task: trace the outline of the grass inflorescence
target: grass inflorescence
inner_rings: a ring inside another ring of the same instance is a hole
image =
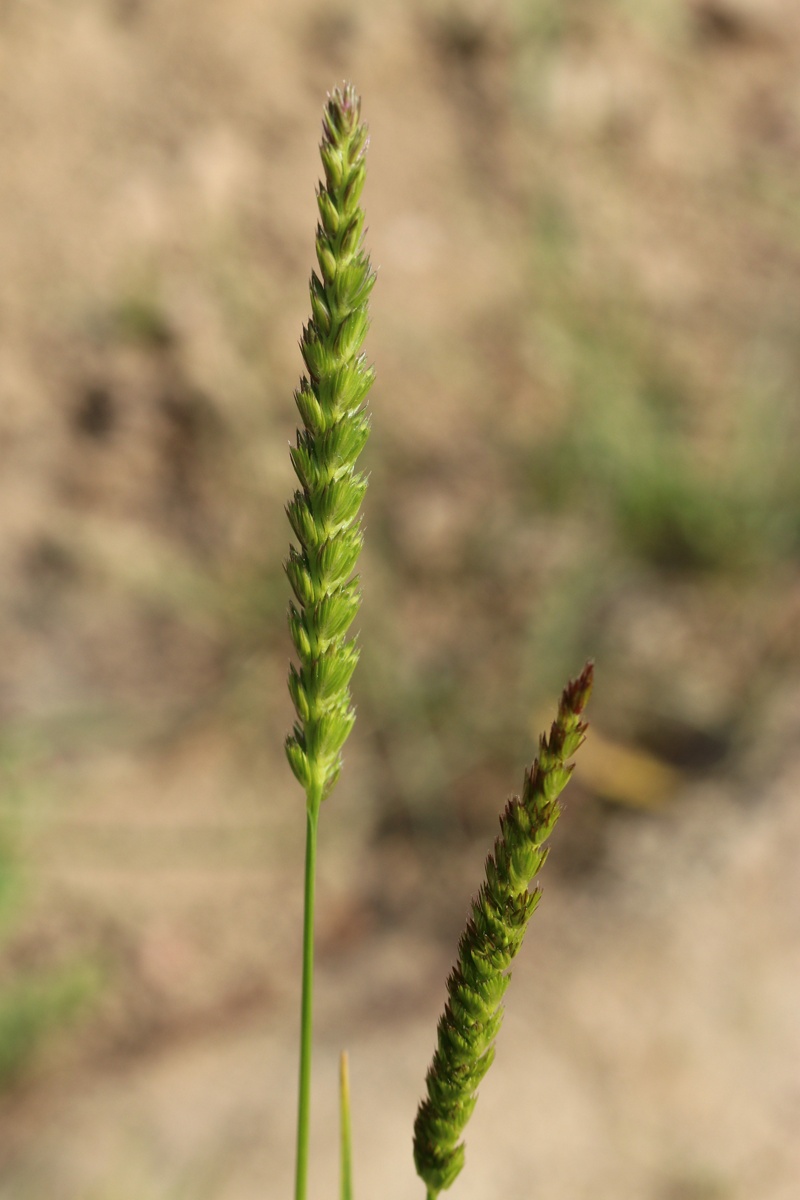
[[[325,175],[317,190],[319,221],[316,232],[316,250],[319,272],[312,272],[310,286],[311,318],[303,330],[300,346],[308,374],[302,377],[294,398],[303,424],[290,455],[300,485],[286,508],[298,545],[291,547],[285,568],[296,599],[289,607],[289,625],[300,666],[290,665],[289,690],[298,717],[285,745],[290,766],[306,793],[307,817],[299,1090],[295,1198],[305,1200],[307,1191],[313,991],[316,848],[319,808],[334,786],[341,769],[341,751],[356,718],[350,703],[349,683],[358,659],[357,647],[347,635],[360,603],[359,585],[353,574],[363,541],[359,512],[367,481],[354,467],[370,433],[364,402],[375,375],[361,351],[368,324],[367,303],[375,278],[362,244],[364,214],[359,202],[365,179],[366,126],[360,121],[360,99],[351,85],[331,93],[324,111],[320,154]]]
[[[540,899],[540,889],[528,890],[548,855],[544,843],[551,834],[560,812],[558,799],[574,769],[567,762],[582,744],[587,726],[580,720],[591,690],[594,667],[589,663],[580,676],[566,686],[549,736],[541,735],[538,756],[525,776],[522,796],[511,799],[500,819],[500,833],[485,865],[485,877],[458,947],[458,961],[447,982],[448,999],[438,1027],[438,1044],[426,1078],[427,1096],[420,1105],[414,1128],[414,1162],[432,1200],[452,1183],[463,1167],[465,1151],[461,1136],[476,1103],[478,1085],[494,1059],[494,1042],[502,1020],[502,1000],[509,982],[508,968],[519,949],[530,919]]]
[[[352,86],[332,93],[324,113],[321,155],[325,177],[316,194],[320,213],[315,242],[319,271],[312,272],[310,290],[312,317],[303,330],[301,349],[307,372],[294,396],[303,424],[290,455],[300,484],[286,510],[299,545],[291,548],[286,568],[296,599],[289,612],[291,635],[301,664],[290,668],[289,688],[298,718],[286,745],[288,759],[313,809],[329,794],[341,769],[340,752],[355,720],[349,700],[349,682],[358,658],[357,646],[346,635],[359,607],[359,588],[352,576],[362,544],[359,512],[367,481],[354,467],[370,433],[364,402],[375,375],[360,350],[368,327],[367,301],[375,279],[362,244],[364,214],[359,204],[365,177],[366,128],[360,121],[360,102]]]
[[[297,718],[285,745],[290,766],[306,793],[307,822],[295,1200],[306,1200],[309,1150],[316,855],[319,810],[340,775],[342,749],[355,721],[348,687],[359,653],[348,632],[361,602],[355,570],[362,543],[360,509],[367,482],[355,465],[370,432],[364,403],[374,375],[361,350],[368,324],[367,303],[375,278],[362,245],[364,215],[359,203],[365,177],[366,128],[360,121],[360,100],[350,84],[331,93],[324,111],[321,156],[325,176],[317,191],[319,218],[315,240],[319,272],[311,273],[311,318],[302,333],[301,350],[307,370],[294,396],[303,423],[290,454],[299,484],[286,510],[298,543],[291,548],[285,567],[294,593],[288,621],[300,665],[290,664],[289,687]],[[464,1163],[463,1131],[475,1104],[477,1086],[491,1064],[502,1015],[501,1002],[510,978],[507,972],[540,896],[528,888],[548,855],[544,845],[559,815],[558,798],[573,771],[567,761],[581,745],[586,727],[580,719],[592,685],[591,663],[564,691],[550,734],[541,738],[538,757],[526,775],[522,796],[511,801],[500,819],[501,832],[486,863],[486,877],[459,945],[458,962],[448,981],[448,1000],[438,1028],[438,1045],[427,1078],[427,1096],[419,1108],[414,1133],[414,1160],[431,1200],[452,1183]],[[349,1087],[346,1060],[343,1056],[340,1081],[341,1151],[340,1200],[352,1200]]]

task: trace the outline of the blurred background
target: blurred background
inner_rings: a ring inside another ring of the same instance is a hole
[[[356,723],[342,781],[322,823],[313,1188],[335,1195],[336,1061],[340,1045],[351,1048],[357,1191],[389,1200],[418,1196],[409,1140],[456,942],[504,801],[517,788],[563,684],[591,654],[598,664],[591,731],[544,876],[545,895],[511,987],[496,1066],[483,1087],[454,1199],[537,1196],[549,1200],[794,1200],[800,1186],[800,874],[800,404],[800,8],[790,0],[293,0],[3,0],[0,4],[0,625],[0,1197],[7,1200],[277,1200],[291,1191],[304,804],[282,757],[289,722],[285,502],[293,486],[287,453],[313,249],[320,112],[328,88],[348,77],[360,88],[372,137],[366,198],[369,250],[379,271],[368,350],[379,374],[373,392]]]

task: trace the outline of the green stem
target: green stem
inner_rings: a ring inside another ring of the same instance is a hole
[[[351,1128],[348,1061],[347,1054],[343,1050],[340,1060],[340,1104],[341,1120],[340,1153],[341,1160],[340,1169],[340,1200],[353,1200],[352,1170]]]
[[[310,1118],[310,1101],[313,1001],[314,937],[316,856],[319,803],[313,803],[309,795],[306,843],[305,870],[301,1020],[297,1138],[295,1189],[295,1200],[306,1200],[307,1188]]]

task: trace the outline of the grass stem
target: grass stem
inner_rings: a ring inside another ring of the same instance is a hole
[[[297,1136],[295,1191],[295,1200],[306,1200],[307,1190],[310,1119],[310,1100],[313,1006],[314,932],[317,833],[319,805],[309,805],[307,816],[303,936],[303,958]]]
[[[342,1051],[340,1061],[340,1102],[341,1124],[340,1146],[341,1162],[340,1189],[340,1200],[353,1200],[352,1172],[351,1129],[348,1058],[346,1051]]]

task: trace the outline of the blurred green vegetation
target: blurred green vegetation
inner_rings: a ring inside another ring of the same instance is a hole
[[[557,204],[550,198],[541,205],[534,226],[532,273],[536,290],[532,322],[544,360],[544,373],[558,379],[565,407],[559,429],[550,437],[518,451],[519,480],[530,491],[531,503],[557,512],[576,507],[591,514],[595,527],[611,534],[617,550],[665,572],[759,571],[777,562],[796,559],[800,550],[800,477],[795,466],[798,431],[796,352],[781,344],[780,331],[754,331],[750,348],[745,346],[736,391],[727,397],[697,397],[697,386],[670,357],[668,341],[634,293],[578,284],[570,257],[571,243]],[[721,414],[716,428],[704,428],[698,414],[708,402]]]
[[[102,987],[102,975],[97,964],[87,958],[70,958],[63,962],[31,962],[14,954],[19,935],[25,928],[28,888],[22,847],[25,843],[25,831],[31,820],[31,797],[22,781],[24,762],[13,739],[6,735],[0,743],[0,1092],[25,1078],[49,1040],[64,1031],[81,1015],[85,1014]]]
[[[66,1030],[79,1015],[85,1013],[88,1003],[97,994],[101,979],[95,967],[87,963],[73,963],[66,966],[45,970],[33,977],[14,979],[0,987],[0,1091],[23,1078],[50,1037]]]
[[[460,803],[466,813],[486,771],[505,774],[529,754],[538,714],[589,654],[599,659],[593,717],[624,740],[644,739],[695,770],[748,743],[777,674],[799,665],[782,632],[791,620],[791,589],[800,561],[800,425],[797,302],[789,285],[797,222],[787,221],[798,180],[778,148],[748,143],[751,130],[737,130],[737,152],[706,176],[647,162],[639,107],[650,113],[668,91],[649,92],[647,71],[670,81],[674,98],[694,84],[706,56],[729,35],[706,22],[703,6],[678,14],[664,3],[591,5],[575,0],[568,4],[515,4],[509,52],[517,148],[530,147],[524,178],[517,178],[524,288],[516,313],[488,314],[495,338],[463,347],[464,413],[481,413],[479,394],[490,397],[481,453],[456,463],[462,443],[402,452],[386,445],[367,502],[374,555],[383,559],[364,613],[365,671],[355,679],[385,767],[381,790],[387,825],[448,821]],[[680,302],[649,294],[638,272],[659,278],[658,246],[648,246],[651,263],[627,253],[624,208],[640,205],[668,229],[672,203],[679,253],[700,254],[703,286],[714,279],[714,301],[699,301],[690,288]],[[449,488],[457,509],[469,472],[494,479],[463,528],[452,520],[460,544],[438,559],[397,534],[397,511],[428,493],[435,504]],[[644,53],[623,85],[590,51],[614,27]],[[462,15],[444,30],[477,70],[491,40],[479,21]],[[754,247],[769,236],[769,268],[754,282],[724,257],[727,236]],[[567,62],[578,85],[587,82],[574,117],[552,81]],[[758,28],[745,15],[735,29],[736,46],[759,41]],[[527,413],[497,418],[515,394],[526,397]],[[715,242],[717,204],[728,204],[726,236]],[[692,223],[700,250],[687,251],[685,223]],[[419,621],[386,614],[399,600]],[[594,87],[608,114],[593,112]],[[659,646],[661,628],[671,636],[670,650]],[[429,628],[439,627],[440,645],[432,647]],[[595,221],[593,187],[603,220]]]

